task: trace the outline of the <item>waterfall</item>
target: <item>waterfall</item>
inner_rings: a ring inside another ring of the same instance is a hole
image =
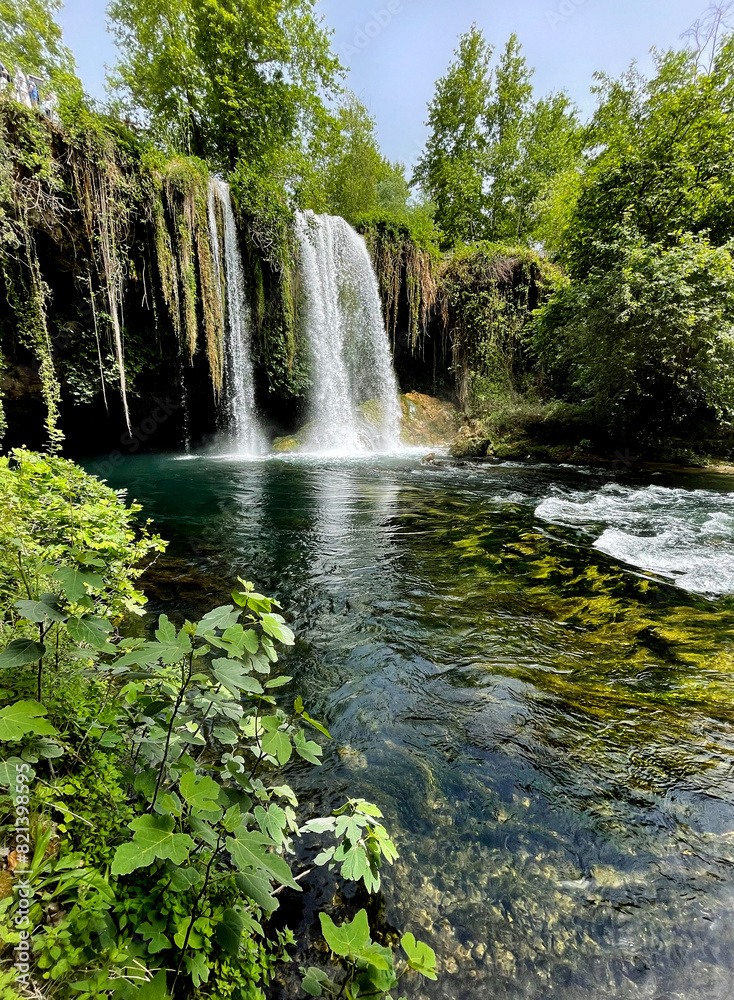
[[[305,212],[297,215],[297,228],[301,251],[301,270],[304,284],[306,338],[310,349],[312,385],[307,446],[318,451],[390,451],[398,445],[400,420],[398,391],[376,278],[365,242],[342,218]]]
[[[262,454],[266,449],[266,439],[261,427],[256,409],[253,367],[251,355],[251,321],[237,232],[233,211],[229,185],[218,179],[212,179],[209,190],[208,217],[218,288],[223,289],[226,307],[225,340],[224,403],[226,429],[236,448],[241,454],[254,455]],[[217,204],[221,207],[223,225],[224,268],[221,260]]]

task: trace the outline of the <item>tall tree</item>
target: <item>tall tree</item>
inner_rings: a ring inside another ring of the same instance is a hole
[[[520,169],[528,127],[529,110],[533,92],[531,81],[533,71],[528,66],[517,37],[514,33],[508,41],[495,71],[493,91],[484,114],[484,122],[487,135],[487,148],[486,171],[489,183],[488,211],[489,215],[489,233],[492,239],[513,238],[519,235],[519,225],[515,218],[518,190],[521,183]]]
[[[533,101],[532,74],[515,35],[509,38],[495,70],[490,72],[491,49],[475,26],[461,38],[456,60],[438,83],[427,122],[432,130],[413,178],[436,203],[436,221],[451,241],[486,238],[496,241],[525,241],[531,238],[536,224],[533,205],[556,172],[566,170],[579,157],[580,131],[573,106],[564,93]]]
[[[472,240],[484,235],[486,228],[486,200],[484,190],[486,167],[487,136],[484,124],[491,93],[490,63],[492,52],[481,31],[474,24],[470,31],[460,37],[454,60],[445,75],[437,82],[434,96],[429,106],[428,126],[431,130],[425,149],[416,167],[413,181],[419,184],[435,203],[437,224],[451,240]]]
[[[315,0],[111,0],[107,13],[121,54],[110,81],[113,87],[159,139],[230,168],[241,157],[249,161],[273,159],[274,151],[318,128],[325,111],[322,101],[323,92],[335,92],[341,67],[330,47],[329,35],[314,12]]]
[[[70,50],[63,44],[62,31],[56,20],[56,15],[63,5],[62,0],[0,0],[0,59],[11,71],[18,66],[25,72],[53,78],[74,77],[74,60]]]
[[[692,49],[658,55],[656,75],[648,81],[632,70],[617,81],[600,75],[597,86],[600,102],[589,136],[597,152],[585,172],[579,203],[569,229],[567,261],[575,277],[584,277],[592,268],[604,265],[604,257],[618,230],[625,239],[629,230],[654,243],[676,242],[680,231],[707,235],[716,246],[728,243],[734,231],[734,37],[723,37],[713,58],[702,62],[699,51]]]
[[[378,185],[392,176],[392,168],[381,154],[376,134],[376,124],[365,105],[357,99],[355,95],[350,94],[340,108],[337,117],[337,133],[330,157],[323,174],[323,184],[328,211],[342,216],[352,223],[359,214],[371,211],[378,207]]]

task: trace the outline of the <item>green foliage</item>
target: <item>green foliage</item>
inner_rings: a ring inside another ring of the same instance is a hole
[[[74,77],[74,59],[69,49],[63,45],[62,32],[55,19],[55,15],[62,7],[62,0],[0,0],[0,60],[13,72],[18,66],[26,73],[47,75],[57,84]]]
[[[177,626],[163,614],[151,636],[121,638],[113,614],[123,608],[135,610],[143,599],[132,586],[143,558],[163,543],[130,526],[133,514],[112,491],[64,460],[19,452],[3,465],[0,482],[7,505],[8,554],[3,564],[4,638],[0,664],[12,687],[2,692],[0,739],[8,754],[0,766],[1,810],[14,798],[30,815],[31,853],[25,874],[32,887],[34,975],[60,998],[212,997],[255,1000],[294,940],[291,933],[266,927],[284,889],[302,889],[289,863],[300,835],[331,832],[337,844],[323,849],[319,864],[340,865],[341,876],[378,891],[382,859],[392,863],[398,855],[374,805],[356,798],[330,816],[299,824],[297,798],[282,772],[293,758],[318,766],[324,751],[313,735],[329,738],[328,730],[308,713],[300,697],[287,709],[280,694],[291,678],[278,671],[279,649],[296,641],[277,604],[242,579],[229,604]],[[350,960],[345,989],[396,981],[390,950],[371,944],[367,938]],[[0,900],[0,933],[11,946],[19,940],[14,924],[18,903],[12,894]],[[409,940],[409,966],[431,976],[430,950]],[[26,769],[40,789],[31,805],[16,779],[16,764]],[[22,694],[36,687],[36,699]]]
[[[401,165],[392,165],[381,155],[376,134],[376,122],[365,106],[354,94],[348,93],[338,109],[324,142],[320,161],[313,175],[300,191],[300,199],[305,208],[342,216],[352,225],[360,215],[374,211],[388,203],[397,215],[406,215],[410,191]]]
[[[493,73],[490,68],[493,51],[476,25],[462,37],[447,75],[439,80],[429,108],[430,137],[413,176],[436,204],[436,222],[445,235],[446,245],[483,239],[522,241],[530,238],[537,224],[533,207],[541,192],[556,174],[568,168],[580,153],[580,133],[575,110],[563,92],[533,102],[532,75],[515,34],[510,37]]]
[[[630,234],[627,240],[601,244],[597,255],[605,260],[604,267],[592,270],[588,277],[562,290],[537,318],[534,341],[556,393],[583,406],[600,422],[619,433],[631,434],[650,444],[674,433],[684,433],[703,420],[729,420],[734,404],[734,384],[731,377],[734,343],[734,262],[728,249],[714,247],[707,239],[681,233],[673,246],[650,243]]]
[[[156,138],[176,148],[202,157],[229,170],[239,161],[267,163],[274,152],[297,143],[303,129],[307,134],[317,128],[323,113],[320,93],[333,90],[340,64],[330,51],[328,33],[320,26],[312,0],[285,3],[281,0],[234,2],[230,0],[211,0],[204,4],[183,0],[113,0],[108,11],[120,54],[112,81],[132,111],[141,111]]]
[[[414,181],[420,184],[436,204],[436,220],[440,229],[453,241],[474,239],[484,235],[483,215],[484,209],[483,181],[487,140],[481,122],[491,96],[489,72],[492,49],[486,42],[480,30],[473,26],[471,30],[460,37],[454,60],[446,75],[437,82],[435,95],[429,107],[428,127],[432,130],[426,146],[415,170]]]
[[[453,360],[460,400],[470,415],[477,416],[497,405],[499,399],[534,389],[535,355],[527,333],[528,322],[534,310],[546,301],[562,281],[560,273],[547,260],[527,248],[481,243],[461,247],[447,260],[441,276],[440,293],[444,301],[443,310],[452,340]]]
[[[301,970],[303,976],[302,987],[310,997],[333,997],[344,996],[349,1000],[371,997],[391,1000],[389,992],[399,985],[400,980],[411,971],[416,971],[426,979],[436,980],[436,956],[432,949],[423,942],[417,942],[412,934],[402,936],[401,944],[408,961],[400,973],[396,972],[393,955],[390,949],[371,940],[367,912],[361,909],[351,921],[346,921],[339,926],[326,914],[320,914],[322,933],[332,953],[343,960],[345,971],[340,980],[334,980],[321,969],[314,967]]]
[[[566,257],[572,276],[583,277],[606,264],[605,248],[614,244],[611,234],[629,227],[649,242],[675,245],[679,231],[706,234],[716,246],[729,241],[734,223],[734,153],[731,139],[734,128],[734,39],[724,37],[707,72],[702,68],[697,51],[669,52],[657,58],[657,74],[648,81],[633,69],[617,81],[599,75],[597,87],[600,102],[587,141],[599,150],[586,171],[577,210],[570,227]]]
[[[362,216],[356,222],[357,228],[364,235],[378,280],[385,314],[386,325],[394,341],[398,324],[402,292],[407,292],[409,314],[408,319],[411,348],[416,351],[426,333],[437,298],[436,274],[439,260],[437,245],[439,236],[430,216],[424,216],[419,209],[402,217],[383,212],[377,212]]]

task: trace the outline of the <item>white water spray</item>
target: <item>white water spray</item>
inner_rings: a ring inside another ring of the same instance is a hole
[[[306,304],[306,335],[311,355],[312,389],[307,448],[323,452],[390,451],[398,447],[401,411],[388,337],[383,317],[378,284],[365,242],[342,218],[305,212],[297,216],[297,229],[301,250],[301,266]]]
[[[266,437],[261,427],[256,408],[253,368],[251,353],[251,322],[236,226],[233,212],[229,185],[217,178],[210,183],[208,211],[210,232],[218,287],[222,289],[222,267],[216,207],[217,201],[221,207],[223,221],[224,279],[226,314],[224,401],[226,428],[238,452],[247,455],[262,455],[266,449]]]

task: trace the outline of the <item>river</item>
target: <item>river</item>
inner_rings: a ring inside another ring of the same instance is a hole
[[[195,616],[222,602],[240,575],[280,600],[299,640],[286,665],[312,714],[326,722],[333,736],[321,769],[295,767],[288,778],[313,808],[328,809],[357,794],[380,804],[401,853],[396,866],[384,872],[382,901],[372,909],[384,928],[411,930],[435,947],[443,970],[436,984],[410,983],[404,991],[409,997],[581,1000],[713,1000],[734,995],[734,480],[712,474],[609,474],[599,470],[518,465],[424,465],[417,456],[347,460],[132,457],[116,470],[109,483],[137,498],[171,546],[149,579],[150,610]],[[334,883],[317,877],[293,910],[307,941],[318,907],[333,903]]]

